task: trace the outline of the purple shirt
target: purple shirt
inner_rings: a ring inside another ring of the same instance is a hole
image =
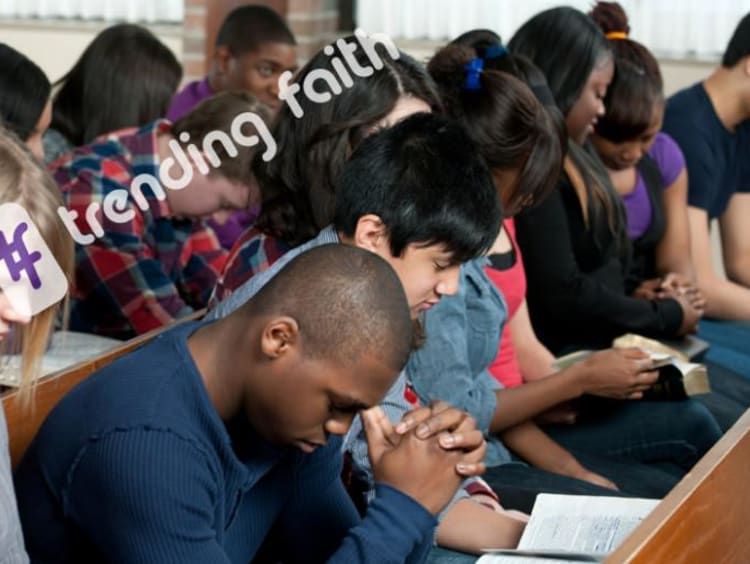
[[[652,146],[647,153],[654,160],[661,174],[664,188],[670,187],[685,167],[685,161],[682,151],[674,140],[667,133],[659,132],[656,137]],[[652,223],[652,209],[645,183],[640,171],[637,171],[637,177],[635,190],[622,198],[627,212],[628,235],[631,240],[635,240],[646,232]]]
[[[172,123],[189,112],[199,103],[214,94],[209,84],[208,77],[202,80],[191,82],[175,95],[172,100],[166,116]]]
[[[173,122],[187,114],[198,104],[214,94],[209,84],[208,77],[202,80],[191,82],[173,97],[166,118]],[[247,211],[237,211],[222,225],[213,220],[208,221],[209,226],[214,230],[223,248],[230,249],[245,229],[252,225],[258,214],[258,209]]]

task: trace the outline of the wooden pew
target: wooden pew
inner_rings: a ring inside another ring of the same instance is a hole
[[[125,342],[116,348],[81,362],[67,369],[49,375],[41,379],[35,386],[31,405],[27,409],[22,405],[15,390],[5,393],[2,397],[3,407],[7,422],[12,466],[16,465],[31,442],[39,428],[51,410],[64,395],[78,383],[111,362],[145,343],[172,325],[166,328],[159,328]],[[200,310],[178,322],[200,319],[206,311]]]
[[[750,484],[750,408],[725,435],[698,463],[608,559],[606,563],[681,564],[750,563]]]

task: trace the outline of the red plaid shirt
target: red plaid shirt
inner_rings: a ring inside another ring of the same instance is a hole
[[[132,220],[122,223],[113,222],[99,211],[95,214],[105,233],[89,245],[76,245],[76,280],[71,303],[71,329],[120,338],[128,338],[167,324],[204,306],[227,257],[212,230],[201,221],[177,219],[172,214],[166,201],[159,201],[146,185],[141,188],[150,207],[144,212],[129,197],[126,209],[135,212]],[[169,131],[169,122],[161,120],[137,129],[133,128],[112,133],[59,159],[51,165],[51,170],[63,194],[67,208],[78,213],[75,223],[82,234],[93,233],[85,218],[90,204],[102,202],[105,196],[115,190],[130,190],[131,180],[142,173],[159,178],[156,139],[158,133]]]

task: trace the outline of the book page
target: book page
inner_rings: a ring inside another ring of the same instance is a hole
[[[690,396],[710,393],[711,389],[707,370],[705,365],[693,363],[685,362],[676,359],[672,362],[680,371],[683,375],[683,384],[687,395]]]
[[[602,558],[614,550],[624,539],[650,512],[660,501],[650,499],[562,495],[552,494],[538,494],[529,522],[518,545],[518,550],[552,549],[586,554],[595,557]],[[592,560],[570,560],[544,559],[504,555],[485,555],[478,561],[482,564],[515,564],[584,561]]]

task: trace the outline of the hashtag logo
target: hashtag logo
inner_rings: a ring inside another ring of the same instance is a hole
[[[0,287],[15,311],[22,315],[31,316],[58,302],[67,292],[68,284],[65,276],[40,233],[23,207],[14,203],[0,204]]]
[[[22,272],[25,271],[33,288],[38,289],[41,285],[41,281],[35,268],[34,263],[38,261],[42,258],[41,252],[35,251],[30,253],[24,244],[23,239],[23,235],[28,229],[28,223],[22,222],[16,227],[11,244],[6,240],[4,232],[0,231],[0,261],[5,261],[7,267],[11,277],[14,282],[20,281]]]

